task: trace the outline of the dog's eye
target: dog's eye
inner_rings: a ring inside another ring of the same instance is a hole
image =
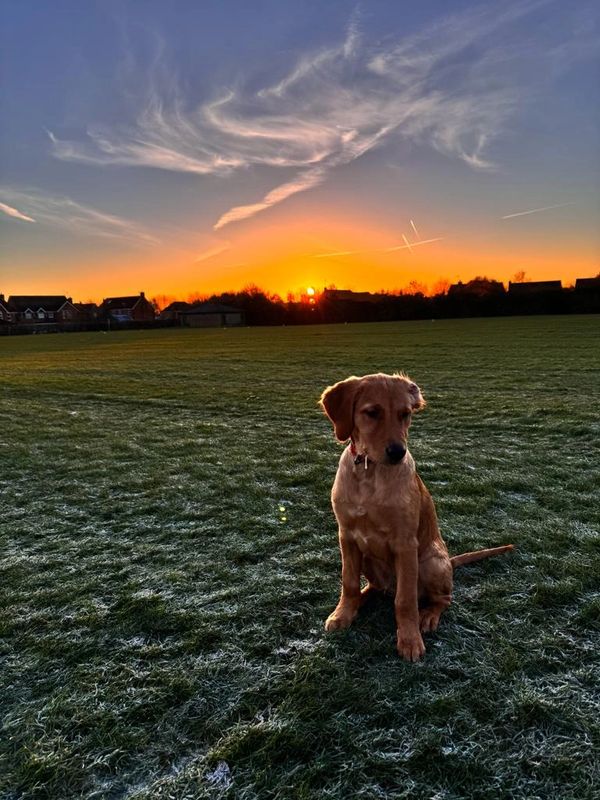
[[[368,408],[370,409],[365,409],[364,412],[368,417],[372,419],[376,419],[380,417],[380,412],[378,408]]]
[[[410,419],[411,415],[411,413],[409,412],[402,412],[400,415],[401,422],[402,421],[407,421]]]

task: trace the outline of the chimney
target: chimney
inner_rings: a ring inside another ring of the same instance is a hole
[[[5,302],[5,298],[3,293],[0,293],[0,302]]]
[[[67,297],[67,301],[72,304],[73,302],[72,297]]]
[[[140,297],[143,298],[145,298],[145,294],[142,290],[140,293]]]

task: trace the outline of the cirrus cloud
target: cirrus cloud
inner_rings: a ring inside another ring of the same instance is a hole
[[[544,6],[549,0],[525,0],[500,4],[488,4],[446,17],[417,33],[376,45],[364,41],[354,16],[341,43],[301,57],[287,74],[255,92],[241,88],[220,93],[214,100],[192,105],[170,79],[168,91],[160,91],[160,80],[153,81],[134,124],[121,127],[89,125],[85,141],[66,141],[49,131],[54,155],[60,159],[100,165],[134,166],[205,175],[229,176],[240,170],[256,167],[297,171],[255,201],[224,210],[213,226],[219,229],[262,213],[296,194],[314,188],[326,181],[332,172],[380,146],[398,140],[420,145],[461,161],[474,170],[493,170],[495,165],[489,151],[522,100],[522,63],[544,64],[556,51],[541,40],[533,44],[519,38],[519,32],[511,28],[518,19]],[[503,32],[510,32],[510,45],[501,42]],[[566,43],[559,43],[563,59]],[[567,45],[576,50],[576,40]]]

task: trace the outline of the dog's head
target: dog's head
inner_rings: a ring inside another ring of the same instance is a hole
[[[360,377],[351,377],[327,388],[323,393],[320,400],[321,407],[333,423],[337,440],[344,442],[351,438],[359,453],[366,454],[376,462],[393,465],[401,462],[407,451],[408,431],[413,413],[422,409],[426,403],[418,386],[406,376],[379,373]]]

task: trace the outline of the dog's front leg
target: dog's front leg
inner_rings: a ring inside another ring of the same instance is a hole
[[[360,575],[362,560],[362,555],[360,550],[347,534],[340,530],[339,537],[342,562],[342,586],[340,598],[337,606],[327,619],[325,623],[325,631],[348,628],[356,616],[361,603],[360,582]]]
[[[396,589],[395,600],[395,612],[397,628],[397,649],[400,656],[409,661],[416,661],[424,655],[425,648],[419,627],[418,592],[418,550],[416,541],[399,549],[395,554]]]

